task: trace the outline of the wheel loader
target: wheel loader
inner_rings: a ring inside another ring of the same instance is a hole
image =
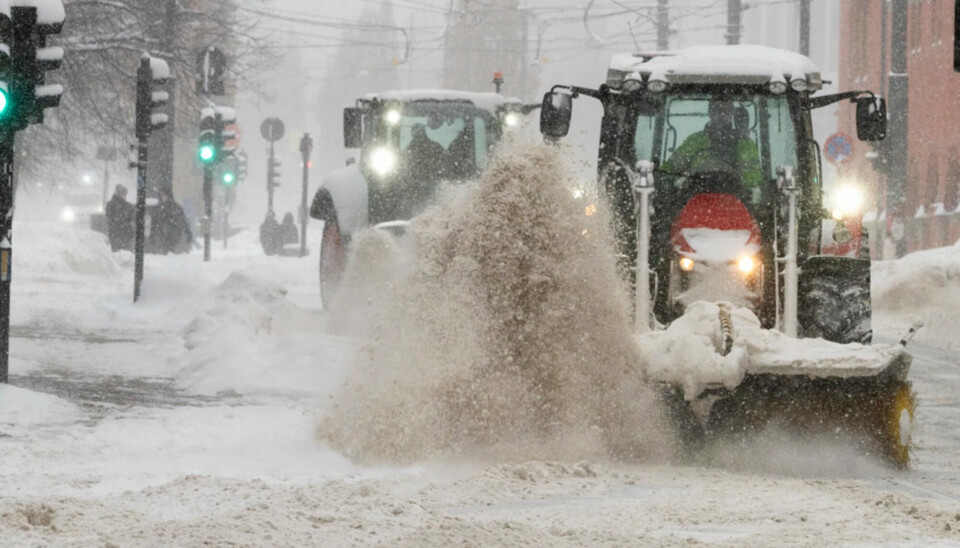
[[[473,178],[483,169],[493,148],[503,136],[521,123],[522,116],[540,105],[524,105],[515,99],[507,99],[496,93],[481,93],[444,90],[409,90],[375,93],[358,99],[355,106],[344,109],[344,144],[346,149],[359,149],[359,160],[351,159],[345,167],[335,171],[322,180],[313,200],[310,212],[311,217],[325,222],[320,251],[320,286],[322,302],[327,310],[338,289],[346,261],[348,244],[353,233],[368,227],[375,227],[401,234],[410,220],[430,206],[443,184],[455,184]]]
[[[717,437],[753,432],[774,422],[794,430],[828,432],[845,438],[863,450],[900,467],[907,467],[915,402],[908,376],[911,358],[902,345],[872,344],[868,237],[861,224],[857,188],[839,188],[836,197],[824,197],[819,146],[814,137],[810,111],[843,101],[855,103],[858,139],[879,142],[886,134],[886,102],[868,90],[823,94],[824,81],[812,60],[796,53],[757,46],[709,46],[674,51],[613,55],[605,82],[596,89],[556,84],[543,98],[540,125],[545,139],[555,142],[568,134],[574,100],[585,96],[602,103],[598,190],[611,212],[621,270],[632,284],[638,345],[649,345],[683,325],[695,325],[706,309],[715,323],[707,332],[721,365],[731,351],[741,355],[723,379],[698,378],[697,364],[668,363],[647,370],[651,380],[660,383],[671,416],[686,447],[692,450]]]

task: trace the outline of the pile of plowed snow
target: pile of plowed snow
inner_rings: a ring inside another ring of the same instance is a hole
[[[957,335],[960,322],[960,243],[952,246],[916,252],[897,260],[875,262],[872,269],[873,326],[875,331],[887,337],[898,338],[904,334],[915,320],[922,320],[925,325],[916,336],[915,341],[949,349],[960,349],[960,339]]]
[[[116,277],[122,273],[114,254],[110,249],[106,236],[94,231],[53,222],[40,223],[15,223],[13,235],[14,241],[13,249],[14,275],[19,271],[30,271],[36,279],[40,273],[54,274],[71,274]]]
[[[403,243],[382,231],[357,236],[347,274],[347,291],[332,314],[361,307],[364,321],[349,327],[365,339],[350,379],[319,428],[321,437],[350,457],[364,461],[407,461],[451,454],[577,458],[590,455],[646,456],[664,447],[659,407],[645,382],[627,307],[630,301],[617,274],[602,215],[585,216],[585,203],[572,197],[572,173],[561,149],[520,143],[493,160],[480,180],[457,192],[414,221]]]
[[[347,350],[346,344],[334,337],[321,333],[316,316],[296,306],[286,298],[286,290],[276,283],[234,272],[224,282],[182,306],[201,311],[181,332],[188,352],[185,365],[178,376],[178,384],[192,391],[207,394],[230,392],[245,394],[275,394],[296,397],[331,392],[339,381],[339,372],[330,370],[334,364],[343,363]]]

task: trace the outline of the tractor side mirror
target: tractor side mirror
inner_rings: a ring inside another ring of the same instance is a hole
[[[856,102],[857,106],[856,113],[856,122],[858,138],[862,141],[880,141],[885,138],[887,130],[887,116],[885,100],[881,97],[870,96],[858,98]]]
[[[344,108],[343,119],[344,143],[345,148],[360,148],[362,145],[362,120],[361,109],[354,107]]]
[[[570,94],[554,91],[545,94],[541,107],[540,126],[540,130],[543,135],[550,139],[557,140],[566,136],[569,130],[570,122],[572,114],[572,97]]]

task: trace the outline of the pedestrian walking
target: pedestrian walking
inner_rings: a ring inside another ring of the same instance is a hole
[[[105,213],[107,224],[107,235],[112,250],[117,251],[121,249],[132,250],[133,244],[136,211],[135,206],[126,200],[128,190],[123,184],[118,184],[112,197],[106,206]]]

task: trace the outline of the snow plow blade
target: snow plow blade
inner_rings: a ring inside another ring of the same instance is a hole
[[[724,306],[701,302],[688,307],[686,314],[665,330],[641,335],[638,341],[650,378],[664,384],[663,398],[684,447],[695,451],[715,439],[749,435],[772,425],[800,435],[835,436],[841,443],[854,445],[864,454],[875,456],[901,469],[909,466],[910,440],[916,399],[907,377],[913,359],[902,345],[839,344],[821,339],[796,339],[774,330],[761,329],[754,315],[742,309],[731,311],[727,330],[711,318]]]

